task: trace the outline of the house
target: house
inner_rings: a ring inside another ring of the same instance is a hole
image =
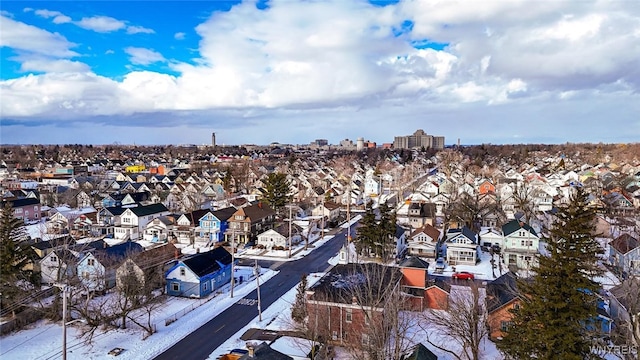
[[[621,328],[625,328],[630,331],[634,331],[631,325],[640,323],[640,307],[638,301],[638,294],[640,294],[640,282],[638,278],[627,281],[615,286],[609,290],[609,305],[611,317],[615,322],[616,326]],[[640,328],[635,328],[635,337],[636,339],[640,338]]]
[[[187,258],[179,261],[167,271],[165,277],[167,286],[166,293],[172,296],[203,298],[207,296],[217,289],[231,281],[232,255],[223,247],[217,247],[209,252],[198,253]]]
[[[25,223],[38,221],[40,218],[40,200],[37,198],[33,198],[30,197],[26,198],[17,199],[9,200],[3,200],[1,203],[3,210],[6,205],[5,204],[9,203],[13,211],[15,218],[23,220]]]
[[[147,224],[143,232],[142,239],[149,242],[156,243],[160,243],[167,242],[169,239],[170,232],[173,225],[173,218],[161,216],[152,220],[152,221]]]
[[[480,232],[478,236],[479,236],[479,241],[482,246],[489,248],[493,246],[496,246],[502,249],[504,238],[502,234],[499,230],[495,229],[492,227],[483,227]]]
[[[229,226],[229,219],[232,218],[237,209],[233,207],[229,207],[213,211],[212,214],[220,221],[217,241],[220,242],[225,240],[225,233]]]
[[[224,234],[227,241],[233,238],[236,244],[244,244],[256,240],[258,234],[272,228],[275,218],[275,211],[266,204],[260,202],[257,204],[244,207],[238,209],[228,221],[229,227]]]
[[[436,209],[436,204],[432,203],[420,202],[410,202],[408,209],[408,221],[410,226],[414,229],[419,228],[426,224],[435,225]]]
[[[388,310],[387,306],[397,306],[391,299],[394,294],[399,291],[403,273],[396,267],[390,267],[375,263],[369,263],[351,264],[338,264],[306,291],[307,302],[308,325],[310,329],[319,328],[330,337],[330,341],[341,344],[351,344],[355,342],[367,345],[373,341],[372,335],[373,327],[382,323],[382,319]],[[386,286],[377,286],[384,283]]]
[[[478,185],[478,193],[481,195],[492,193],[496,193],[496,188],[490,180],[486,179],[481,181]]]
[[[79,252],[63,248],[61,249],[53,250],[40,260],[40,272],[42,284],[53,284],[59,282],[65,281],[69,282],[76,275]]]
[[[428,263],[418,257],[412,256],[402,261],[399,265],[402,273],[402,290],[406,297],[409,309],[422,311],[426,308],[439,309],[443,310],[448,308],[448,302],[450,290],[450,285],[440,281],[428,280]]]
[[[475,233],[464,225],[462,228],[452,228],[447,231],[445,239],[446,253],[446,261],[451,265],[475,265],[479,260],[479,255],[478,246]]]
[[[273,249],[289,249],[289,240],[292,245],[299,244],[302,240],[302,228],[296,224],[291,224],[291,234],[289,234],[289,223],[283,223],[272,229],[270,229],[258,235],[257,241],[257,245],[262,248],[263,247],[270,250]]]
[[[502,231],[504,238],[502,249],[502,257],[505,265],[519,269],[527,269],[537,264],[537,255],[539,252],[540,240],[535,230],[527,224],[521,221],[515,219],[510,221],[502,226]]]
[[[156,289],[164,285],[164,275],[172,261],[176,261],[181,252],[172,243],[167,243],[162,245],[131,255],[116,269],[116,285],[118,289],[122,289],[129,285],[126,278],[130,275],[134,275],[137,280],[136,285],[152,289]]]
[[[164,205],[160,203],[143,206],[142,205],[131,207],[127,207],[120,216],[120,224],[116,224],[114,227],[114,238],[120,240],[138,240],[146,226],[150,222],[155,218],[162,216],[166,216],[170,214],[169,210]]]
[[[623,233],[609,243],[609,262],[625,275],[640,276],[640,243],[637,238],[627,233]]]
[[[434,259],[437,258],[439,249],[438,249],[441,236],[440,231],[430,224],[426,224],[411,233],[407,242],[408,254],[410,255]]]
[[[87,291],[104,291],[115,286],[116,282],[116,270],[127,257],[139,252],[143,251],[142,245],[134,242],[128,241],[127,242],[101,249],[96,249],[89,251],[78,261],[77,272],[81,283]]]
[[[330,201],[324,201],[315,207],[312,211],[312,216],[324,216],[329,224],[334,224],[337,222],[340,215],[340,205],[334,202]]]
[[[516,309],[521,305],[522,299],[517,289],[517,275],[512,272],[508,272],[486,285],[486,295],[487,321],[489,328],[489,335],[492,340],[501,339],[510,325],[513,317],[511,310]]]

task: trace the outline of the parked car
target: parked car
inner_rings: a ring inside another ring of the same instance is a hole
[[[491,246],[491,248],[495,254],[500,254],[501,252],[501,247],[499,245],[495,244]]]
[[[460,271],[462,272],[455,272],[452,276],[453,279],[468,280],[474,280],[474,275],[475,274],[464,271]]]
[[[443,257],[439,257],[436,261],[435,272],[438,273],[442,273],[444,270],[446,266],[446,265],[445,261]]]

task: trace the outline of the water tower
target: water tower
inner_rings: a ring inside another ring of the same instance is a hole
[[[358,137],[357,140],[357,150],[359,151],[363,149],[364,149],[364,138],[362,137]]]

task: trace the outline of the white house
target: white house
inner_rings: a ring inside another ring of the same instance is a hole
[[[440,231],[430,224],[426,224],[415,230],[409,235],[409,239],[407,241],[408,254],[414,256],[432,258],[434,259],[438,257],[438,243],[441,237]]]
[[[170,229],[173,225],[171,220],[163,216],[154,219],[146,225],[143,234],[143,239],[146,241],[157,243],[167,242],[168,240]]]
[[[479,233],[480,245],[490,247],[495,245],[501,248],[503,247],[504,237],[500,231],[491,227],[483,227]]]
[[[58,249],[52,251],[40,260],[40,266],[41,282],[44,284],[52,284],[73,278],[76,273],[76,266],[78,259],[78,252],[65,249]]]
[[[502,248],[502,257],[505,264],[509,266],[514,266],[520,269],[528,269],[533,265],[537,264],[537,258],[536,256],[539,252],[540,240],[537,234],[533,228],[523,222],[514,219],[502,226],[502,231],[504,236],[504,240]]]
[[[162,204],[150,204],[152,205],[128,207],[120,216],[120,224],[114,227],[114,238],[118,240],[125,240],[129,239],[134,240],[138,240],[146,226],[150,222],[154,219],[161,216],[166,216],[170,214],[169,210]]]
[[[475,265],[479,259],[478,246],[476,236],[474,232],[465,226],[462,228],[455,228],[447,230],[445,243],[446,247],[446,261],[451,265],[458,265],[462,264],[467,265]]]

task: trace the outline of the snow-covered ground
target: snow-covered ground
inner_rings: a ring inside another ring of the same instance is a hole
[[[498,263],[500,261],[498,255],[494,255],[495,265],[496,267],[492,273],[491,257],[490,253],[482,251],[480,255],[481,261],[475,265],[461,265],[451,266],[447,264],[442,274],[435,274],[435,263],[433,260],[429,265],[429,274],[431,274],[449,277],[455,272],[465,271],[474,274],[475,279],[491,281],[505,273],[508,272],[508,268],[503,264],[502,269],[502,273],[500,273],[500,267]]]

